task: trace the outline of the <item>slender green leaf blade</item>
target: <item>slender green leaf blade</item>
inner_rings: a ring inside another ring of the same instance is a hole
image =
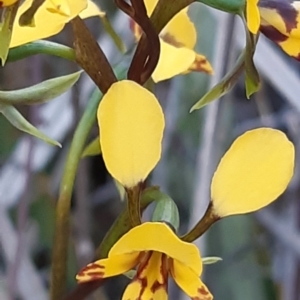
[[[195,110],[199,109],[205,106],[211,102],[221,97],[230,91],[237,82],[241,73],[243,72],[245,56],[246,55],[246,51],[244,48],[244,50],[241,54],[232,70],[227,73],[220,82],[216,85],[202,97],[199,101],[194,104],[190,111],[191,112]]]
[[[51,145],[53,145],[61,147],[60,143],[50,138],[40,131],[30,123],[12,106],[1,105],[0,110],[1,112],[12,125],[18,129],[22,131],[30,134],[42,140]]]
[[[44,103],[62,94],[72,87],[78,80],[82,72],[83,71],[79,71],[71,74],[50,79],[38,84],[32,86],[27,88],[11,91],[0,91],[0,104],[12,105],[21,104],[26,104],[28,105],[40,103]]]
[[[82,158],[90,156],[94,156],[102,154],[101,153],[101,148],[99,138],[99,136],[97,137],[87,145],[83,151]]]

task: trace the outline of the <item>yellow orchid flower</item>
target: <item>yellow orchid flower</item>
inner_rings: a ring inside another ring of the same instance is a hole
[[[279,45],[288,55],[300,60],[300,12],[300,2],[298,1],[288,2],[290,1],[282,1],[267,0],[259,2],[259,8],[261,19],[261,24],[260,31],[265,35],[271,40]]]
[[[194,25],[189,18],[187,11],[189,9],[185,8],[178,13],[166,26],[160,34],[160,41],[161,51],[158,64],[152,76],[153,80],[157,82],[168,79],[180,74],[193,71],[205,72],[209,74],[213,74],[213,70],[206,57],[201,54],[196,53],[194,49],[197,39],[197,33]],[[158,1],[159,0],[144,0],[149,17],[154,9]],[[139,26],[135,22],[131,21],[131,27],[137,40],[139,40],[142,32]]]
[[[169,227],[166,223],[156,222],[147,222],[135,227],[119,239],[117,243],[112,247],[108,255],[108,258],[102,259],[90,264],[80,271],[76,277],[79,283],[87,282],[97,280],[122,274],[136,267],[136,274],[132,281],[127,287],[122,298],[124,300],[136,300],[134,299],[147,300],[155,299],[168,300],[168,295],[167,289],[168,283],[168,276],[170,275],[178,285],[191,299],[206,300],[214,299],[200,278],[202,271],[202,263],[200,254],[198,249],[195,245],[181,241]]]
[[[17,2],[19,0],[4,0],[0,1],[0,8],[10,6]]]
[[[31,7],[33,0],[25,0],[21,5],[19,9],[14,23],[11,41],[10,48],[25,44],[33,41],[50,37],[60,32],[68,22],[78,15],[82,18],[86,18],[103,14],[99,8],[92,1],[84,0],[46,0],[37,11],[34,16],[34,26],[19,26],[19,20],[20,16]]]
[[[246,0],[246,13],[247,25],[250,32],[256,35],[260,27],[260,16],[259,12],[258,5],[259,0]]]
[[[161,152],[161,148],[164,126],[164,117],[162,109],[158,101],[153,94],[133,81],[125,80],[113,84],[105,95],[100,103],[97,114],[100,131],[100,142],[104,161],[109,172],[113,177],[125,187],[129,188],[134,186],[145,179],[160,159]]]
[[[249,213],[260,209],[271,203],[281,195],[288,185],[293,175],[294,169],[295,150],[293,145],[282,131],[269,128],[259,128],[247,132],[236,139],[228,151],[222,158],[213,177],[211,187],[211,195],[214,214],[219,217],[225,217],[231,215]]]

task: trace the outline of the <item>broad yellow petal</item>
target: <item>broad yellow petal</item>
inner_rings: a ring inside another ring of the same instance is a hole
[[[130,253],[113,256],[106,259],[102,259],[94,262],[88,265],[84,268],[77,274],[76,278],[79,283],[87,282],[96,280],[100,280],[104,278],[115,276],[126,272],[133,268],[137,265],[138,261],[139,253],[135,252],[136,253]]]
[[[257,34],[258,31],[260,26],[260,16],[258,6],[258,0],[246,0],[247,5],[246,9],[247,19],[247,23],[249,31],[254,34]]]
[[[177,284],[191,299],[204,300],[212,300],[213,296],[211,294],[208,289],[200,279],[198,274],[194,273],[194,271],[188,267],[182,264],[181,262],[174,260],[172,265],[171,268],[171,274],[174,280]]]
[[[155,70],[152,75],[153,81],[157,82],[171,78],[175,76],[188,70],[195,60],[196,55],[194,51],[186,48],[178,48],[171,45],[160,40],[161,50],[159,61],[157,66]]]
[[[4,0],[0,1],[0,8],[3,7],[11,6],[12,5],[18,1],[19,0]]]
[[[51,0],[46,0],[41,6],[35,14],[34,18],[35,20],[35,27],[21,26],[19,24],[19,19],[22,14],[31,6],[33,0],[26,0],[19,8],[13,28],[12,38],[10,46],[11,48],[37,40],[46,38],[54,35],[60,32],[69,21],[82,12],[86,18],[95,15],[94,13],[90,15],[84,13],[84,9],[87,8],[88,0],[69,0],[69,4],[70,12],[69,16],[62,14],[50,12],[56,9]],[[88,4],[93,6],[92,2]]]
[[[146,251],[155,251],[167,254],[167,256],[177,260],[188,266],[199,276],[202,271],[202,266],[200,254],[198,249],[195,245],[181,241],[170,228],[166,224],[158,222],[146,222],[132,229],[122,237],[120,239],[112,248],[108,257],[126,253]]]
[[[189,17],[187,11],[187,7],[175,15],[162,31],[160,37],[166,42],[178,47],[184,47],[192,50],[195,46],[197,39],[197,33],[194,25],[191,21]]]
[[[100,130],[100,142],[104,161],[110,174],[125,187],[132,187],[144,180],[155,166],[159,160],[161,155],[161,148],[164,126],[164,117],[162,109],[154,95],[144,88],[132,81],[125,80],[113,84],[109,90],[104,96],[98,108],[98,119]]]
[[[236,139],[219,164],[212,181],[211,190],[212,198],[215,214],[221,217],[237,214],[248,213],[259,209],[267,205],[276,199],[285,190],[293,175],[294,167],[294,146],[281,131],[269,128],[261,128],[249,131]]]

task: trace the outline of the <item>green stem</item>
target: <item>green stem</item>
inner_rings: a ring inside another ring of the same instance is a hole
[[[10,49],[6,62],[13,62],[19,60],[38,54],[44,54],[51,55],[63,58],[68,60],[75,61],[75,53],[73,49],[69,47],[56,43],[48,41],[41,40],[33,42],[17,47]]]
[[[212,202],[211,201],[202,219],[195,225],[193,229],[191,229],[188,233],[183,236],[180,237],[182,241],[188,242],[192,242],[198,238],[210,228],[210,226],[220,219],[220,217],[214,214]]]
[[[96,256],[98,259],[107,257],[109,251],[114,244],[126,233],[132,228],[129,214],[127,208],[126,207],[122,213],[119,216],[106,234],[96,252]],[[140,206],[141,214],[148,206],[148,205],[155,201],[161,197],[161,193],[157,187],[149,187],[142,192]]]
[[[129,215],[127,208],[124,209],[124,210],[115,221],[110,229],[105,236],[100,245],[96,251],[96,258],[98,259],[107,257],[110,249],[120,238],[132,228]],[[84,299],[103,284],[103,281],[93,281],[90,282],[79,284],[67,295],[62,300],[82,300]],[[158,187],[149,187],[142,192],[141,199],[140,208],[142,213],[152,202],[156,201],[162,197],[163,193],[161,193]]]
[[[51,300],[57,300],[62,298],[65,292],[67,272],[67,256],[69,240],[69,215],[73,188],[76,172],[87,137],[96,119],[96,113],[97,107],[101,98],[101,94],[97,89],[93,94],[75,132],[70,148],[65,167],[63,177],[60,188],[60,193],[56,210],[56,219],[54,240],[52,261],[50,297]]]

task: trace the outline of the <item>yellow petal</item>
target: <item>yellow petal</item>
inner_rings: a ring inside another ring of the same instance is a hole
[[[294,38],[290,37],[285,40],[286,41],[278,42],[278,44],[282,49],[284,51],[289,55],[294,57],[299,60],[300,56],[300,39],[298,38]]]
[[[35,27],[21,26],[19,24],[19,19],[22,14],[31,6],[33,0],[28,0],[23,2],[23,3],[18,11],[15,22],[14,23],[11,43],[10,46],[11,48],[33,41],[46,38],[54,35],[60,32],[69,21],[76,16],[81,12],[87,7],[87,0],[69,0],[70,8],[70,16],[66,16],[61,14],[49,12],[49,8],[52,4],[47,0],[43,3],[36,13],[34,18],[35,18]],[[86,15],[85,17],[90,17]]]
[[[96,280],[100,280],[104,278],[115,276],[126,272],[135,267],[138,262],[139,252],[129,253],[120,255],[112,256],[106,259],[102,259],[94,262],[88,265],[84,268],[77,274],[76,278],[79,283],[87,282]]]
[[[195,60],[196,55],[194,51],[186,48],[178,48],[171,45],[160,40],[161,50],[159,61],[157,66],[155,70],[152,75],[153,81],[157,82],[171,78],[175,76],[188,70]]]
[[[148,16],[150,16],[154,10],[154,9],[158,2],[158,0],[144,0],[144,1],[146,8]]]
[[[19,0],[3,0],[1,1],[0,2],[0,8],[3,7],[10,6],[17,2]]]
[[[260,24],[260,16],[258,6],[258,0],[246,0],[247,2],[246,12],[247,14],[247,22],[248,28],[251,33],[255,34],[258,32]]]
[[[168,271],[166,267],[166,257],[162,253],[154,252],[146,253],[146,260],[142,259],[140,264],[137,270],[137,273],[131,284],[126,289],[122,299],[130,300],[133,299],[145,300],[160,299],[167,299],[167,293]]]
[[[158,222],[147,222],[133,228],[127,233],[114,245],[110,251],[109,256],[127,253],[145,251],[155,251],[167,254],[167,256],[177,260],[188,266],[199,276],[202,271],[202,266],[200,254],[198,249],[195,245],[181,241],[166,224]]]
[[[100,130],[100,142],[104,161],[110,174],[125,187],[132,187],[144,180],[155,166],[159,160],[161,155],[161,148],[164,126],[164,117],[162,109],[154,95],[144,88],[132,81],[125,80],[113,84],[109,90],[104,96],[98,108],[98,119]]]
[[[84,19],[95,16],[104,17],[106,15],[104,11],[102,11],[98,5],[97,5],[92,1],[88,1],[88,5],[87,6],[79,15],[82,19]]]
[[[279,2],[272,2],[268,7],[268,2],[265,2],[264,5],[259,7],[259,11],[263,25],[271,26],[287,37],[300,38],[300,5],[299,1],[295,1],[291,3],[278,1]]]
[[[280,14],[278,14],[276,9],[273,9],[261,7],[260,6],[259,11],[262,21],[262,25],[266,25],[268,26],[270,25],[277,29],[277,30],[283,34],[287,34],[285,22]]]
[[[198,275],[199,274],[194,273],[190,268],[182,264],[181,262],[174,260],[171,269],[171,274],[174,280],[178,285],[191,299],[204,300],[211,300],[214,298],[211,294],[208,289],[200,279]]]
[[[237,138],[220,162],[212,180],[211,191],[213,204],[215,213],[220,217],[224,217],[229,215],[247,213],[257,210],[267,205],[276,199],[286,188],[292,178],[294,167],[294,146],[281,131],[269,128],[261,128],[249,131]]]
[[[189,71],[191,71],[203,72],[207,73],[211,75],[213,74],[213,69],[211,65],[207,59],[204,55],[198,54],[196,52],[196,56],[195,59],[193,63],[189,68]]]
[[[70,5],[68,0],[48,0],[49,4],[50,5],[46,8],[52,13],[57,13],[62,15],[65,16],[69,17],[71,14],[71,10]]]
[[[178,47],[184,47],[193,50],[195,46],[197,39],[197,33],[194,25],[191,21],[189,17],[187,12],[187,8],[185,8],[176,15],[171,20],[166,26],[161,33],[161,38],[166,42]]]

